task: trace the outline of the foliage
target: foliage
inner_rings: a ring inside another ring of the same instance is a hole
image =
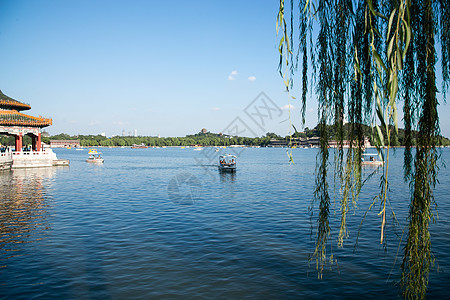
[[[80,140],[81,146],[100,146],[113,147],[130,146],[143,143],[148,146],[187,146],[194,145],[217,146],[239,145],[254,146],[267,146],[271,139],[283,140],[290,141],[290,136],[282,137],[274,133],[267,132],[264,136],[255,138],[245,137],[229,137],[213,133],[189,135],[184,137],[174,137],[162,138],[146,136],[137,137],[127,136],[117,136],[109,138],[101,135],[77,135],[71,136],[67,134],[63,133],[48,137],[42,137],[42,143],[49,144],[51,140]],[[350,133],[357,133],[354,128],[359,127],[363,136],[370,136],[370,133],[373,129],[369,126],[360,124],[354,125],[348,123],[344,125],[344,135],[343,137],[346,141],[351,139]],[[306,138],[320,137],[319,125],[311,129],[307,128],[302,132],[297,132],[291,137],[307,139]],[[0,144],[5,145],[13,146],[15,141],[13,136],[0,136]],[[398,144],[393,144],[393,146],[404,146],[405,136],[405,130],[400,128],[397,136]],[[327,124],[326,129],[329,139],[336,140],[336,132],[335,127]],[[438,145],[450,146],[450,139],[440,136],[438,136]],[[411,133],[412,140],[411,145],[415,146],[418,132],[413,130]],[[24,136],[23,145],[31,144],[31,138],[28,136]]]
[[[110,138],[100,135],[84,135],[70,136],[66,134],[60,134],[50,137],[49,140],[80,140],[81,146],[93,146],[116,147],[138,145],[143,144],[150,147],[175,146],[191,146],[195,145],[210,146],[223,146],[236,145],[259,146],[267,146],[273,137],[282,138],[277,135],[268,133],[266,136],[253,138],[247,137],[234,137],[211,133],[198,133],[200,134],[189,135],[182,137],[169,137],[163,138],[147,136],[141,136],[137,137],[129,136],[115,136]]]
[[[304,121],[308,76],[312,75],[318,104],[319,131],[321,149],[317,157],[316,178],[316,188],[312,205],[318,202],[318,223],[316,231],[316,247],[314,252],[320,277],[327,260],[333,261],[331,250],[328,258],[325,253],[332,234],[328,218],[330,214],[328,178],[328,140],[332,138],[339,144],[334,156],[334,183],[339,187],[341,220],[337,244],[342,247],[346,236],[346,223],[350,200],[356,205],[361,185],[360,160],[367,127],[371,128],[371,140],[385,161],[380,184],[380,194],[374,198],[381,200],[381,243],[384,243],[389,181],[389,150],[391,146],[405,145],[405,180],[410,181],[411,191],[408,237],[404,250],[401,285],[404,297],[425,297],[429,271],[432,259],[428,227],[432,214],[429,207],[433,200],[432,191],[436,183],[438,154],[435,146],[449,143],[439,133],[438,107],[435,68],[436,60],[435,37],[440,38],[443,86],[444,94],[450,79],[450,17],[448,0],[326,0],[298,0],[298,9],[294,4],[294,0],[287,7],[284,0],[280,0],[276,31],[280,34],[279,52],[280,56],[279,70],[286,88],[292,96],[295,91],[293,83],[298,64],[302,63],[301,80],[301,92],[302,121]],[[398,127],[398,107],[403,102],[405,130],[401,132]],[[343,139],[350,139],[352,147],[344,160]],[[294,23],[298,23],[298,36],[294,35]],[[350,125],[344,126],[344,115],[348,116]],[[417,148],[415,155],[410,150],[414,144]],[[308,72],[308,61],[312,66],[312,71]]]

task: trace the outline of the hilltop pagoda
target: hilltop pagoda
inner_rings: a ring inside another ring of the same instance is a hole
[[[52,119],[48,118],[30,116],[21,112],[22,111],[31,109],[30,105],[16,100],[7,96],[0,90],[0,134],[3,134],[15,137],[15,152],[22,152],[23,142],[23,137],[28,134],[32,139],[31,151],[41,151],[41,128],[42,128],[52,125]]]

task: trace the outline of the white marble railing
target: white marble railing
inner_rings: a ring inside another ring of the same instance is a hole
[[[23,168],[40,167],[53,166],[53,161],[57,159],[55,153],[50,149],[46,149],[42,151],[12,151],[12,159],[13,163],[12,168]]]
[[[14,158],[21,156],[24,157],[45,157],[50,155],[54,152],[47,151],[48,150],[44,151],[13,151],[11,152]]]
[[[5,152],[0,152],[0,156],[4,157],[7,156],[11,156],[11,151],[7,151]]]

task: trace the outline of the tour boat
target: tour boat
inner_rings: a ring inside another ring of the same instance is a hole
[[[86,162],[95,163],[103,163],[104,161],[105,160],[101,157],[101,153],[99,151],[98,153],[96,149],[90,149],[88,153],[89,155],[88,160],[87,158]]]
[[[363,155],[361,163],[363,165],[379,166],[384,164],[384,161],[380,160],[377,159],[378,156],[379,155],[375,153],[375,154],[368,153]]]
[[[219,171],[230,172],[235,172],[236,170],[236,156],[229,154],[227,155],[223,155],[219,156],[219,162],[218,167]]]
[[[135,149],[141,149],[148,148],[148,146],[147,146],[142,143],[142,144],[139,145],[133,144],[134,145],[130,148]]]

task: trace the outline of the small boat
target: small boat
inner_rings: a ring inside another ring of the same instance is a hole
[[[52,166],[69,166],[70,161],[66,159],[55,159],[57,160],[53,160],[52,164],[54,165]]]
[[[131,148],[134,149],[139,149],[148,148],[148,146],[147,146],[142,143],[139,145],[133,144]]]
[[[88,153],[89,156],[86,162],[95,163],[103,163],[104,161],[105,160],[101,157],[101,153],[99,151],[98,153],[96,149],[90,149]]]
[[[228,172],[235,172],[236,170],[236,156],[234,155],[229,154],[227,155],[223,155],[219,156],[219,162],[218,167],[219,171]]]
[[[375,166],[379,166],[384,164],[384,161],[380,160],[377,159],[378,155],[379,154],[370,153],[366,153],[368,154],[363,154],[362,158],[361,165],[368,165]]]

